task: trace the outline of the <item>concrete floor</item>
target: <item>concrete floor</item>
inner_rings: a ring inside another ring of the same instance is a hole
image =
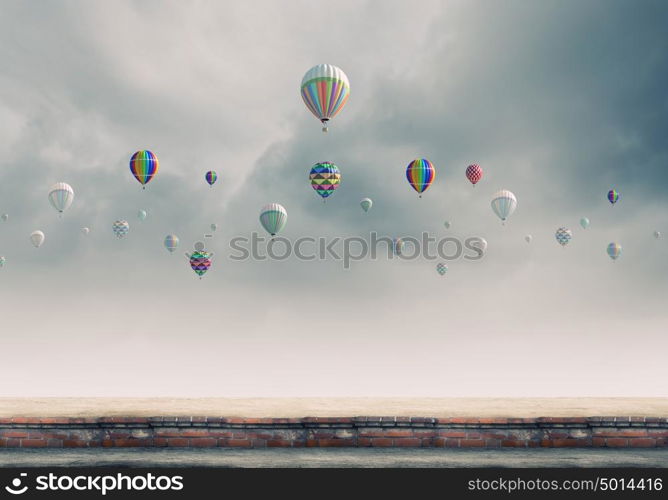
[[[430,467],[434,468],[451,467],[459,468],[480,467],[657,467],[668,468],[668,449],[622,450],[556,449],[459,450],[443,449],[278,449],[256,450],[224,449],[134,449],[78,450],[0,450],[0,467],[52,467],[59,466],[78,467],[101,466],[150,467],[290,467],[345,467],[354,468],[377,467]]]
[[[0,417],[27,416],[183,416],[299,417],[310,416],[418,416],[437,417],[441,416],[464,417],[617,416],[647,416],[668,417],[668,398],[0,398]]]

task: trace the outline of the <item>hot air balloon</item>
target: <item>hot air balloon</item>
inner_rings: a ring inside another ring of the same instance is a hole
[[[194,272],[201,278],[209,269],[211,265],[211,254],[203,250],[197,250],[191,254],[189,259],[190,265]]]
[[[164,247],[171,253],[173,253],[177,248],[179,244],[179,239],[176,235],[170,234],[165,237],[164,242]]]
[[[619,193],[614,189],[613,189],[608,192],[607,197],[610,203],[614,205],[619,199]]]
[[[82,234],[86,235],[86,236],[90,233],[90,229],[87,227],[82,227],[81,230]]]
[[[263,228],[273,236],[283,229],[287,221],[287,212],[283,206],[277,203],[272,203],[263,207],[260,214],[260,221]]]
[[[307,71],[302,80],[301,87],[301,95],[307,107],[321,122],[323,126],[322,131],[327,133],[329,120],[338,114],[346,103],[350,93],[350,87],[348,79],[344,72],[338,67],[327,64],[319,64]]]
[[[580,225],[581,225],[583,229],[587,229],[589,227],[590,223],[589,219],[586,217],[584,217],[580,219]]]
[[[472,237],[469,241],[471,247],[477,248],[480,249],[481,253],[484,254],[486,250],[488,245],[487,242],[484,238],[475,236],[477,237]]]
[[[527,243],[531,243],[533,238],[532,235],[527,235],[525,236],[525,240]]]
[[[661,233],[658,231],[654,231],[654,233],[653,233],[655,238],[658,239],[661,237]]]
[[[45,239],[45,234],[41,231],[37,230],[33,232],[32,232],[30,236],[30,239],[33,245],[37,248],[39,248],[43,243]]]
[[[393,238],[392,243],[392,253],[397,256],[401,256],[404,247],[404,243],[402,239],[400,238]]]
[[[442,276],[445,275],[448,269],[448,267],[446,264],[442,263],[438,263],[436,267],[437,272]]]
[[[60,182],[53,185],[49,190],[48,197],[51,204],[60,214],[70,206],[74,198],[74,194],[73,190],[69,184],[62,182]]]
[[[406,170],[407,179],[410,184],[420,195],[429,188],[435,177],[435,170],[433,165],[429,160],[422,158],[424,159],[416,159],[409,163]]]
[[[4,267],[5,261],[6,263],[6,258],[4,256],[0,256],[0,268]]]
[[[2,216],[0,216],[0,217],[3,222],[7,222],[9,217],[9,215],[7,214],[2,214]]]
[[[466,177],[474,186],[479,182],[483,175],[483,172],[480,166],[476,164],[472,164],[467,167],[466,172]]]
[[[512,215],[516,208],[517,204],[517,200],[514,194],[507,190],[503,189],[495,193],[491,202],[491,206],[495,214],[504,222]]]
[[[322,162],[314,164],[310,172],[309,177],[312,187],[323,199],[323,200],[330,196],[340,185],[341,176],[338,167],[334,164],[330,162]]]
[[[137,215],[139,220],[142,221],[144,221],[147,217],[148,214],[146,210],[139,210]]]
[[[450,229],[451,225],[451,222],[446,220],[444,223],[444,227],[447,229]]]
[[[211,230],[215,232],[216,231],[218,226],[216,225],[218,224],[212,223],[210,226]]]
[[[129,230],[129,223],[124,220],[118,220],[113,223],[112,228],[115,235],[120,239],[124,237],[128,234]]]
[[[613,242],[611,242],[607,247],[607,253],[612,260],[614,261],[618,259],[622,252],[622,248],[620,244]]]
[[[146,150],[141,150],[133,154],[129,163],[130,169],[133,175],[145,190],[145,185],[153,178],[158,171],[159,167],[159,162],[157,157],[153,152]]]
[[[364,198],[360,201],[360,205],[365,212],[368,212],[371,207],[372,207],[373,203],[371,199],[369,198]]]
[[[572,237],[572,233],[571,230],[564,227],[559,227],[555,233],[555,237],[558,243],[564,247],[569,243]]]
[[[217,173],[214,171],[207,171],[205,175],[205,179],[210,186],[211,186],[217,181],[218,177]]]

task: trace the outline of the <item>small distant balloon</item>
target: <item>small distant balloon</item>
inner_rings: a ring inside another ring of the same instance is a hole
[[[211,230],[215,232],[216,231],[218,227],[216,223],[212,223],[210,226]]]
[[[445,275],[448,269],[448,267],[446,264],[442,263],[438,263],[436,267],[437,272],[442,276]]]
[[[0,217],[3,222],[7,222],[9,218],[9,215],[7,214],[2,214]]]
[[[147,211],[142,209],[143,210],[139,210],[137,215],[139,220],[142,221],[144,221],[147,217],[148,214]]]
[[[164,242],[164,247],[171,253],[172,253],[178,248],[179,242],[179,238],[175,235],[174,234],[170,234],[165,237]]]
[[[4,256],[0,256],[0,268],[4,267],[5,261],[6,263],[6,258]]]
[[[608,192],[607,197],[610,203],[614,205],[619,199],[619,193],[614,189],[613,189]]]
[[[620,244],[613,242],[612,242],[608,245],[607,249],[607,253],[612,260],[614,261],[618,259],[622,252],[622,248]]]
[[[87,227],[83,227],[82,229],[81,227],[81,232],[85,235],[87,236],[90,232],[90,229]]]
[[[570,241],[572,237],[572,231],[564,227],[559,227],[555,233],[555,237],[558,243],[564,248]]]
[[[131,172],[136,179],[142,186],[145,190],[145,185],[153,179],[159,168],[159,162],[157,156],[152,152],[148,150],[141,150],[133,154],[130,160],[129,164]]]
[[[364,212],[368,212],[371,208],[373,204],[372,200],[369,198],[364,198],[360,201],[360,205],[364,211]]]
[[[74,198],[74,192],[72,188],[68,183],[60,182],[53,185],[49,190],[48,197],[50,204],[61,214],[71,205]]]
[[[531,243],[533,238],[532,235],[527,235],[525,236],[525,240],[527,243]]]
[[[584,217],[580,219],[580,225],[581,225],[583,229],[587,229],[589,227],[590,223],[590,220],[586,217]]]
[[[119,239],[124,238],[128,234],[129,230],[129,223],[124,220],[118,220],[113,223],[112,228],[114,233]]]
[[[271,236],[275,236],[286,224],[288,215],[287,212],[283,206],[277,203],[272,203],[263,207],[261,210],[259,219],[263,227]]]
[[[447,229],[450,229],[451,225],[451,222],[446,220],[444,223],[444,227]]]
[[[205,249],[205,243],[201,241],[197,241],[194,245],[194,249],[197,251],[204,251]]]
[[[655,238],[657,239],[661,238],[661,233],[658,231],[654,231],[654,233],[653,233]]]
[[[469,240],[470,246],[476,248],[480,249],[481,253],[483,254],[485,253],[488,246],[487,242],[484,238],[475,236],[477,237],[474,237]]]
[[[491,202],[491,206],[494,212],[504,223],[514,212],[517,206],[517,200],[514,194],[508,190],[503,189],[495,193]]]
[[[404,243],[402,239],[400,238],[393,238],[392,243],[392,253],[397,256],[401,256],[404,247]]]
[[[45,239],[45,236],[43,232],[39,230],[35,230],[37,231],[32,232],[30,236],[30,240],[35,247],[38,248],[42,245]]]
[[[218,177],[217,173],[214,171],[207,171],[205,175],[205,179],[207,183],[211,186],[217,181]]]
[[[483,175],[483,172],[480,166],[476,164],[473,164],[468,166],[465,173],[468,180],[475,186],[481,179]]]

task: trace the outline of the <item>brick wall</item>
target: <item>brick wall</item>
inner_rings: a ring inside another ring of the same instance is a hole
[[[668,418],[642,417],[518,418],[442,418],[408,417],[361,417],[339,418],[308,417],[302,418],[134,417],[65,418],[0,418],[0,447],[11,448],[140,447],[237,447],[254,448],[277,447],[445,447],[468,448],[531,447],[668,447]]]

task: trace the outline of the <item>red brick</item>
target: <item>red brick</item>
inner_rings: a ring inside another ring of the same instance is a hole
[[[450,420],[451,423],[456,424],[475,424],[479,423],[477,418],[465,417],[452,417]]]
[[[251,447],[254,448],[266,448],[267,446],[267,440],[263,439],[252,439],[251,442]]]
[[[116,447],[145,447],[151,445],[151,439],[114,439],[112,444]]]
[[[480,432],[476,432],[472,431],[466,433],[466,438],[471,439],[480,439],[482,438],[482,434]]]
[[[205,447],[207,448],[212,447],[216,447],[219,441],[215,438],[194,438],[190,440],[190,447]]]
[[[389,430],[374,428],[362,428],[360,429],[359,430],[359,436],[370,437],[385,437],[386,435]]]
[[[66,432],[40,432],[39,435],[41,438],[48,439],[59,439],[61,440],[70,438],[70,434]]]
[[[153,441],[153,445],[156,447],[164,447],[168,446],[168,439],[166,438],[154,438]]]
[[[227,442],[227,446],[234,447],[251,447],[251,441],[247,439],[229,439]]]
[[[451,448],[449,447],[459,448],[460,446],[460,441],[462,440],[458,439],[446,438],[445,443],[445,447]]]
[[[606,444],[606,442],[605,438],[601,437],[594,437],[592,441],[592,445],[595,447],[604,447]]]
[[[20,447],[21,440],[16,438],[8,438],[6,441],[6,447],[11,448],[16,448]]]
[[[319,439],[318,441],[320,447],[351,447],[355,445],[355,439],[340,438],[338,439]]]
[[[170,447],[185,447],[189,446],[189,439],[185,438],[170,438],[167,440],[169,448]]]
[[[62,448],[63,446],[63,440],[57,439],[48,439],[47,442],[47,447],[52,448]]]
[[[187,437],[210,437],[210,431],[207,429],[184,429],[184,430],[180,432],[180,436]]]
[[[266,442],[267,447],[290,447],[292,446],[292,442],[291,440],[281,439],[271,439]]]
[[[63,447],[68,448],[79,448],[88,447],[88,441],[75,439],[66,439],[68,440],[63,440]]]
[[[508,439],[503,439],[505,440],[501,440],[501,446],[504,447],[526,447],[528,443],[524,440]]]
[[[489,439],[485,439],[485,447],[488,448],[495,448],[500,447],[501,440],[497,439],[491,439],[487,438]]]
[[[460,447],[483,447],[485,442],[481,439],[461,439],[460,442]]]
[[[372,446],[375,447],[391,447],[393,443],[392,444],[392,439],[386,438],[374,438],[370,441],[372,441]]]
[[[486,439],[504,439],[508,437],[507,433],[498,431],[494,432],[482,432],[480,435],[481,438]]]
[[[26,431],[4,430],[0,430],[0,436],[7,438],[28,438],[30,434]]]
[[[422,443],[420,439],[416,438],[395,438],[394,441],[394,446],[403,447],[420,447]]]
[[[641,447],[645,448],[650,447],[656,447],[656,440],[651,438],[637,438],[633,439],[629,439],[629,446],[632,447]]]
[[[372,439],[370,438],[358,438],[358,447],[368,447],[372,445]]]
[[[317,447],[319,444],[318,440],[312,439],[307,439],[306,442],[306,447]]]
[[[606,441],[606,445],[609,447],[627,447],[628,445],[628,440],[623,438],[608,438]]]
[[[412,430],[408,429],[387,429],[389,430],[385,431],[386,436],[397,437],[412,437],[414,436],[414,432]]]
[[[464,438],[466,437],[466,433],[465,431],[443,430],[439,430],[439,435],[446,438]]]
[[[581,444],[578,439],[566,438],[568,439],[553,439],[552,442],[552,446],[557,447],[576,447]]]
[[[668,437],[668,430],[666,429],[648,429],[647,432],[648,436],[657,437]]]
[[[38,439],[22,439],[21,442],[21,447],[28,448],[38,448],[45,447],[47,446],[47,442],[46,440]]]
[[[618,437],[644,437],[648,435],[646,429],[634,429],[630,428],[618,429],[616,428],[612,429],[604,428],[600,429],[594,428],[593,431],[594,436],[607,437],[615,438]]]

